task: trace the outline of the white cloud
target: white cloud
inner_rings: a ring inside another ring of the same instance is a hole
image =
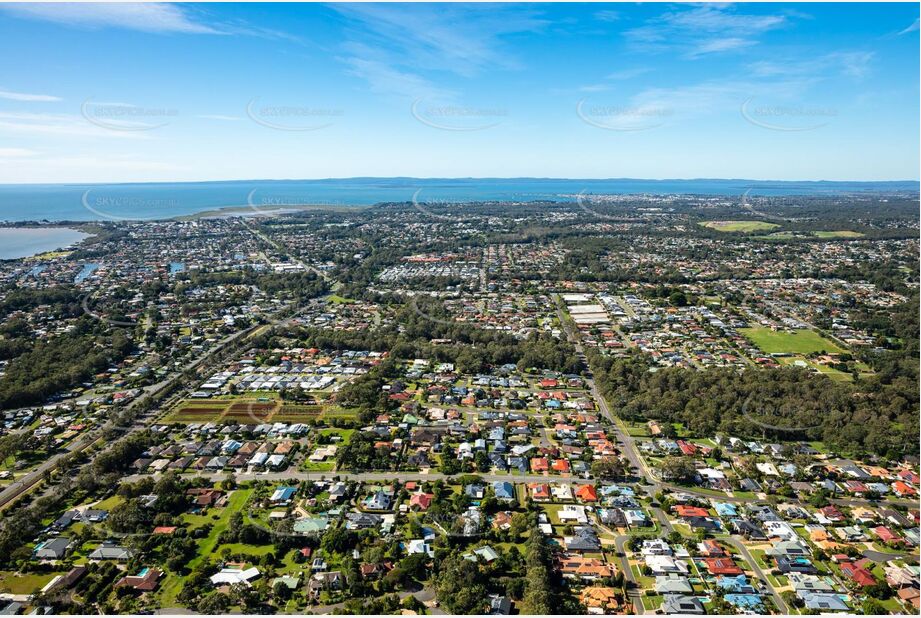
[[[4,99],[9,100],[25,102],[50,102],[61,101],[62,99],[58,97],[50,95],[22,93],[9,91],[0,89],[0,99]]]
[[[866,51],[840,51],[826,54],[807,60],[789,58],[785,60],[771,61],[760,61],[749,64],[749,68],[753,75],[764,77],[792,76],[797,77],[826,77],[833,74],[841,74],[856,78],[862,78],[869,72],[871,63],[875,56],[874,52]]]
[[[453,93],[434,85],[424,78],[416,74],[399,69],[382,61],[363,57],[359,55],[354,55],[343,59],[349,67],[349,73],[366,81],[373,92],[384,94],[395,95],[415,99],[423,98],[444,100],[452,97]]]
[[[596,92],[601,92],[611,90],[613,86],[606,84],[592,84],[590,85],[582,86],[577,89],[581,92],[589,93]]]
[[[916,18],[913,23],[898,33],[900,35],[907,34],[907,33],[919,31],[919,18]]]
[[[5,132],[37,136],[42,135],[127,138],[140,139],[149,139],[150,135],[145,135],[141,132],[110,130],[91,124],[83,117],[70,114],[57,114],[13,112],[0,112],[0,132]]]
[[[47,21],[68,26],[93,29],[113,27],[158,34],[174,34],[243,35],[271,39],[281,39],[301,43],[300,37],[280,31],[253,25],[241,20],[205,23],[203,10],[185,5],[159,2],[138,3],[106,2],[102,3],[0,3],[0,9],[20,17]]]
[[[201,114],[196,117],[203,119],[206,119],[224,121],[236,121],[241,119],[239,117],[217,114]]]
[[[612,80],[627,80],[652,71],[652,69],[647,67],[636,67],[632,68],[628,68],[615,71],[607,75],[605,79]]]
[[[131,155],[102,155],[86,152],[69,156],[45,156],[15,159],[7,159],[0,168],[0,183],[38,183],[51,182],[74,183],[141,182],[156,178],[163,180],[175,177],[177,173],[184,171],[184,167],[171,163],[147,160]]]
[[[2,4],[2,9],[19,16],[86,28],[116,27],[155,33],[222,34],[219,30],[195,20],[184,7],[166,3],[93,3],[77,4],[55,3]]]
[[[610,22],[619,21],[622,17],[620,12],[615,10],[603,10],[595,13],[594,15],[595,19],[606,22]]]
[[[664,51],[674,49],[682,51],[687,58],[695,59],[710,54],[736,50],[757,44],[759,36],[771,30],[782,28],[789,23],[788,16],[779,14],[763,15],[739,13],[734,6],[711,4],[667,12],[649,21],[642,26],[625,31],[624,35],[634,47],[648,51]]]
[[[350,20],[352,25],[362,30],[361,35],[352,39],[417,69],[447,70],[462,75],[471,75],[485,68],[513,68],[517,63],[506,50],[502,40],[504,36],[518,33],[539,31],[550,24],[532,10],[520,7],[436,4],[419,4],[409,7],[385,4],[336,4],[331,7]]]
[[[30,157],[39,154],[35,151],[23,148],[7,147],[0,147],[0,158],[13,158]]]
[[[674,87],[657,87],[647,88],[627,97],[615,97],[595,96],[589,101],[589,105],[623,111],[623,116],[629,119],[644,118],[650,122],[655,121],[669,125],[707,116],[725,118],[726,113],[735,113],[744,100],[757,97],[757,101],[797,101],[809,84],[794,80],[765,83],[746,80],[710,80],[704,82]]]
[[[452,92],[433,83],[435,76],[428,74],[449,72],[465,77],[471,77],[487,69],[515,69],[518,61],[507,50],[503,40],[506,35],[537,31],[550,24],[530,9],[497,5],[481,5],[465,6],[445,4],[432,5],[418,4],[411,7],[385,4],[342,4],[330,6],[347,19],[345,53],[340,59],[349,67],[349,74],[365,79],[373,91],[407,97],[445,100],[453,96]]]
[[[696,58],[706,54],[724,52],[752,46],[757,44],[756,40],[736,37],[729,37],[727,38],[715,38],[704,41],[696,45],[687,55],[690,58]]]

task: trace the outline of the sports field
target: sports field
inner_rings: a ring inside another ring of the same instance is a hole
[[[767,327],[739,328],[739,332],[765,353],[770,354],[779,353],[802,354],[809,354],[818,352],[841,353],[845,351],[833,342],[810,330],[802,329],[791,331],[775,331]]]
[[[700,223],[702,226],[722,232],[754,232],[769,231],[780,226],[777,224],[759,221],[709,221]]]

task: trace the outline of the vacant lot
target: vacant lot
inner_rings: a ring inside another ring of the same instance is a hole
[[[760,221],[710,221],[700,223],[702,226],[722,232],[757,232],[768,231],[779,227],[779,225]]]
[[[791,331],[774,331],[767,327],[741,328],[740,332],[762,351],[769,354],[777,353],[808,354],[819,352],[836,353],[845,352],[841,348],[831,341],[826,339],[813,331],[804,329]]]
[[[19,595],[27,595],[40,590],[53,578],[57,575],[63,575],[65,572],[53,573],[30,573],[20,574],[9,571],[2,571],[0,574],[0,592]]]
[[[272,422],[286,422],[291,423],[304,422],[319,417],[323,411],[321,406],[286,403],[276,400],[237,398],[239,399],[201,400],[184,400],[167,417],[166,422],[189,423],[213,422],[223,420],[241,424],[258,424]]]

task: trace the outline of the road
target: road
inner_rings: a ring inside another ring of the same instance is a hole
[[[0,509],[16,500],[41,480],[44,474],[56,468],[65,457],[86,450],[108,431],[119,428],[114,421],[109,421],[97,428],[88,432],[68,445],[64,451],[56,454],[25,474],[0,492]],[[199,367],[237,341],[250,335],[265,326],[256,325],[238,332],[230,334],[219,341],[209,350],[187,363],[181,368],[159,382],[142,388],[143,393],[121,409],[129,410],[162,391],[173,386],[182,379],[184,374]],[[150,412],[143,418],[138,420],[128,429],[132,431],[143,429],[157,413],[156,409]],[[296,314],[289,317],[275,319],[270,325],[282,324],[294,318]],[[283,314],[291,308],[289,304],[277,311]]]
[[[694,488],[664,483],[655,475],[637,449],[634,438],[623,430],[610,410],[607,402],[598,388],[589,369],[585,380],[599,406],[601,413],[611,424],[621,448],[622,453],[634,468],[639,471],[655,493],[662,490],[691,494],[710,500],[738,503],[747,503],[753,501],[748,498],[727,495],[718,497],[711,492],[700,491]],[[570,341],[574,346],[580,358],[587,367],[588,363],[578,335],[571,330],[564,318],[559,299],[557,299],[557,315]],[[866,506],[879,504],[864,499],[852,498],[836,498],[829,501],[844,506]],[[917,508],[918,500],[889,499],[879,503],[886,505],[903,505]],[[789,502],[804,504],[805,502],[796,497],[785,499]]]
[[[620,427],[596,384],[590,372],[586,382],[599,406],[602,415],[611,423],[621,447],[621,451],[635,469],[641,473],[654,493],[664,489],[693,494],[709,499],[739,503],[752,502],[748,499],[732,496],[718,497],[689,488],[664,483],[654,474],[638,451],[631,435]],[[751,569],[761,580],[770,592],[775,604],[782,613],[789,614],[790,610],[780,595],[769,582],[763,571],[743,543],[727,535],[719,538],[736,548],[749,564]],[[629,580],[636,583],[624,548],[630,536],[622,535],[616,537],[615,542],[622,569]],[[557,313],[570,341],[575,347],[582,361],[588,366],[582,345],[577,334],[570,329],[564,319],[564,315],[558,299]],[[665,534],[672,532],[673,528],[666,514],[656,506],[649,509],[659,522]],[[837,502],[847,505],[855,505],[867,502],[860,500],[842,499]],[[635,606],[638,612],[645,613],[641,600]]]
[[[434,601],[436,596],[434,590],[427,588],[421,590],[413,592],[404,591],[397,593],[401,601],[410,596],[412,596],[425,605]],[[346,602],[341,603],[313,606],[306,609],[311,614],[335,614],[346,607]],[[445,615],[444,611],[437,607],[428,607],[429,615]]]
[[[614,430],[621,447],[621,451],[626,457],[635,470],[639,471],[650,485],[658,487],[660,483],[647,466],[644,459],[639,455],[632,437],[626,432],[621,429],[610,409],[605,397],[603,397],[591,373],[583,347],[577,333],[573,332],[565,318],[559,297],[557,297],[557,312],[558,318],[570,342],[575,348],[580,359],[586,367],[586,383],[599,407],[602,416],[610,423]]]
[[[328,274],[290,254],[288,250],[279,243],[271,239],[255,227],[244,217],[240,219],[246,228],[256,237],[280,253],[287,256],[287,258],[305,270],[309,270],[329,283],[332,283],[334,289],[338,288],[340,282],[334,282]]]
[[[767,577],[758,564],[745,545],[736,539],[731,537],[721,537],[718,539],[731,545],[741,553],[752,569],[763,583],[766,588],[770,591],[775,604],[783,614],[791,614],[790,610],[780,595],[770,583]]]
[[[344,480],[367,482],[417,481],[454,480],[460,475],[447,475],[437,472],[359,472],[337,471],[313,472],[294,469],[277,472],[239,472],[234,475],[238,482],[260,480],[271,482],[296,482],[304,480],[314,480],[338,478]],[[561,475],[547,475],[529,474],[525,475],[507,474],[477,473],[472,475],[480,478],[486,482],[534,483],[565,482],[576,484],[594,484],[595,480]],[[187,475],[217,481],[227,478],[228,472],[187,471]],[[143,474],[125,476],[125,480],[134,481],[151,475]]]
[[[626,546],[630,539],[630,535],[615,535],[615,543],[616,553],[620,562],[620,567],[625,576],[626,580],[632,584],[626,591],[628,597],[633,605],[635,614],[643,614],[647,613],[644,605],[642,601],[642,592],[629,563]],[[613,534],[611,530],[599,524],[599,527],[605,529],[608,533]]]

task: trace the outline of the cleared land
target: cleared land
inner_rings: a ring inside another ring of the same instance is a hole
[[[831,239],[836,238],[860,238],[864,236],[864,234],[859,232],[848,230],[838,230],[836,231],[819,231],[813,232],[813,235],[819,238],[827,238]]]
[[[738,329],[741,333],[766,354],[782,353],[797,354],[809,354],[821,352],[834,353],[841,353],[846,352],[833,342],[810,330],[804,329],[789,331],[775,331],[765,327]]]
[[[278,401],[268,401],[256,399],[237,399],[208,401],[196,400],[184,400],[167,417],[166,422],[189,423],[212,422],[224,420],[242,424],[256,424],[276,422],[299,423],[320,417],[323,412],[323,406],[294,404]]]
[[[18,595],[28,595],[40,590],[57,575],[63,575],[65,572],[31,573],[20,574],[8,571],[0,572],[0,592]]]
[[[781,241],[798,239],[803,240],[807,240],[811,238],[828,239],[852,239],[865,237],[863,233],[849,230],[823,231],[796,231],[784,230],[786,231],[774,232],[769,234],[755,237],[761,240],[776,240]]]
[[[768,231],[780,227],[778,224],[759,221],[709,221],[700,223],[702,226],[722,232],[755,232]]]

